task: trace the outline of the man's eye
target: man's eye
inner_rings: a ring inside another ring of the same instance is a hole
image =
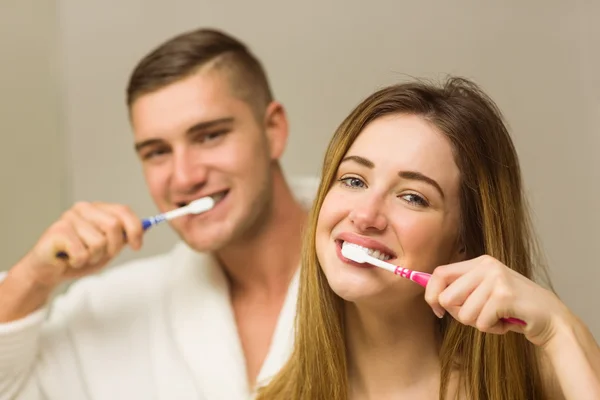
[[[221,137],[227,133],[229,131],[225,130],[221,130],[219,131],[211,132],[203,135],[199,137],[200,142],[208,142],[213,141]]]
[[[166,149],[153,149],[155,150],[148,151],[143,154],[142,157],[143,160],[149,160],[157,157],[167,153],[169,151]]]

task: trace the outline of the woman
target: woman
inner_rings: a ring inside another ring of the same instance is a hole
[[[600,399],[599,377],[600,351],[590,332],[551,291],[533,282],[544,273],[538,262],[522,191],[521,177],[516,152],[496,105],[476,85],[464,79],[451,78],[441,87],[416,82],[384,88],[363,101],[338,128],[327,150],[320,187],[306,234],[298,309],[295,348],[288,363],[259,395],[259,399],[494,399]],[[346,241],[363,247],[373,255],[394,264],[433,274],[426,289],[387,271],[347,260],[340,251]],[[526,325],[503,322],[504,317],[520,318]]]

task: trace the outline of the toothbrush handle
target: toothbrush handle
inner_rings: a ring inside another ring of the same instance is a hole
[[[158,215],[146,218],[142,220],[142,227],[144,231],[155,225],[160,223],[166,220],[164,214],[158,214]],[[56,252],[56,257],[62,259],[67,260],[69,257],[67,253],[63,251]],[[123,232],[123,236],[126,241],[127,237],[126,232]]]
[[[432,275],[428,273],[412,271],[412,270],[398,266],[394,272],[395,274],[411,280],[417,283],[423,287],[426,287],[428,282]],[[501,318],[502,321],[506,323],[516,324],[526,326],[526,323],[518,318],[509,317],[507,318]]]
[[[149,217],[148,219],[146,219],[142,220],[142,227],[144,231],[145,231],[151,227],[151,226],[155,225]]]
[[[146,218],[142,220],[142,226],[144,231],[157,224],[162,222],[166,220],[166,218],[164,214],[158,214],[158,215]]]
[[[398,266],[394,272],[395,274],[405,278],[413,281],[417,283],[423,287],[426,287],[427,284],[431,276],[432,275],[428,273],[412,271],[412,270]]]

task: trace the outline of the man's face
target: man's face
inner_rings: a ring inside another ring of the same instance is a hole
[[[214,251],[252,234],[268,216],[272,193],[272,164],[281,154],[287,133],[287,126],[282,108],[271,103],[260,122],[248,103],[233,96],[226,76],[216,70],[198,73],[138,98],[130,109],[137,151],[142,162],[145,179],[152,197],[161,212],[175,209],[203,196],[213,196],[217,201],[213,209],[205,213],[178,218],[169,222],[181,238],[198,251]]]

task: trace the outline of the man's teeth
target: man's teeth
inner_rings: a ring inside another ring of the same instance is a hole
[[[227,191],[223,191],[212,195],[211,196],[215,203],[219,201],[225,196],[226,192]]]
[[[382,252],[361,246],[353,243],[347,242],[343,242],[342,246],[350,246],[361,249],[371,256],[380,260],[385,261],[386,261],[392,258],[391,256]]]

